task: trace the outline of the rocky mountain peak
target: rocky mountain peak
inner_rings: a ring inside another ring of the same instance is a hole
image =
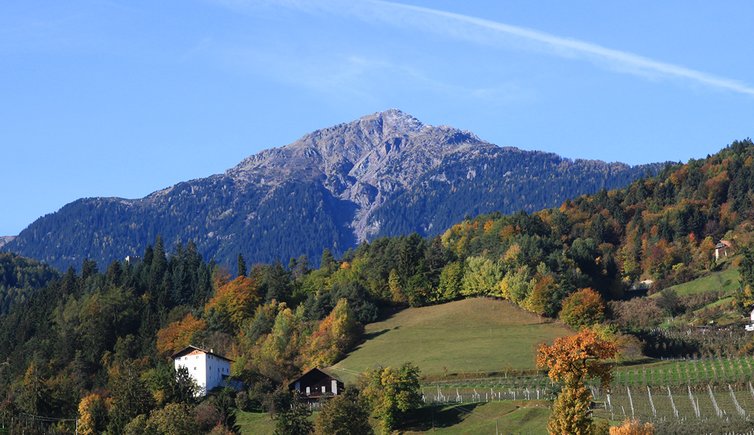
[[[335,197],[355,204],[357,208],[352,226],[359,241],[366,239],[371,230],[367,229],[369,216],[390,197],[401,191],[410,190],[424,174],[439,167],[447,156],[461,152],[469,157],[483,150],[499,148],[483,141],[472,133],[450,127],[426,125],[411,115],[397,109],[388,110],[367,115],[353,121],[317,130],[286,146],[264,151],[248,158],[226,173],[239,186],[267,186],[275,188],[293,180],[317,180]]]
[[[284,147],[266,150],[249,157],[226,173],[238,181],[258,182],[292,174],[314,177],[331,175],[333,171],[344,172],[357,178],[370,174],[376,174],[387,164],[396,160],[422,160],[436,164],[445,155],[470,146],[492,147],[472,133],[445,126],[438,127],[426,125],[411,115],[396,109],[387,110],[364,116],[356,120],[315,131]]]
[[[431,128],[430,126],[426,126],[415,117],[398,109],[388,109],[388,110],[361,117],[357,121],[361,128],[367,131],[371,130],[376,134],[383,136],[389,136],[393,134],[405,134],[419,132],[425,127]]]

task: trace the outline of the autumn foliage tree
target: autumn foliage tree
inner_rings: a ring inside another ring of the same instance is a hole
[[[591,430],[591,415],[590,411],[591,393],[584,384],[587,379],[598,378],[605,387],[611,380],[611,365],[604,360],[614,358],[617,353],[615,344],[602,338],[590,329],[584,329],[577,334],[556,339],[551,346],[541,344],[537,352],[537,367],[548,369],[548,375],[552,381],[560,383],[563,388],[555,401],[548,425],[549,434],[589,434]]]
[[[270,331],[258,339],[257,344],[247,351],[251,359],[250,363],[252,368],[265,376],[279,382],[300,372],[300,368],[296,366],[296,358],[304,341],[304,330],[305,324],[302,310],[292,311],[285,303],[281,303],[276,306],[278,311]]]
[[[408,412],[419,407],[421,403],[421,396],[419,380],[419,369],[411,363],[405,363],[399,368],[386,367],[373,370],[363,374],[359,381],[362,393],[371,407],[372,415],[380,421],[380,426],[383,433],[389,433],[402,423]]]
[[[77,429],[79,434],[86,435],[94,435],[102,432],[106,429],[107,423],[107,409],[103,397],[98,394],[92,393],[83,397],[79,403],[78,410],[78,425]]]
[[[604,315],[605,305],[599,293],[590,288],[584,288],[568,296],[563,302],[560,316],[563,321],[570,326],[576,328],[593,325],[604,320]]]
[[[156,341],[157,350],[164,355],[171,354],[189,345],[194,334],[203,330],[207,327],[206,321],[202,319],[198,319],[189,312],[182,320],[175,322],[169,324],[157,332],[157,343]]]
[[[327,366],[331,365],[344,356],[358,339],[363,327],[355,320],[355,316],[350,308],[347,300],[344,298],[339,300],[330,314],[320,322],[318,329],[309,337],[306,350],[303,354],[306,360],[305,368]]]
[[[654,427],[651,423],[647,422],[642,425],[638,420],[627,419],[629,420],[624,421],[621,426],[611,427],[609,431],[609,435],[653,435],[655,432]]]
[[[217,288],[215,294],[205,306],[205,313],[206,317],[213,320],[213,322],[222,326],[230,332],[235,332],[239,330],[245,320],[253,316],[255,307],[261,302],[258,286],[254,279],[244,276],[240,276],[235,279]]]
[[[342,393],[327,401],[322,407],[320,412],[315,419],[315,435],[368,435],[373,434],[373,430],[369,423],[369,411],[365,402],[356,389],[348,388]]]

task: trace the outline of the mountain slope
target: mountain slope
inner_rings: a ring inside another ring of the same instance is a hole
[[[463,217],[497,210],[506,213],[522,210],[532,211],[559,204],[566,199],[605,188],[620,187],[641,176],[658,172],[660,164],[634,167],[621,164],[565,159],[553,154],[497,147],[468,132],[449,127],[424,125],[414,117],[397,110],[389,110],[311,133],[288,146],[266,150],[250,157],[225,173],[182,183],[135,200],[116,198],[86,198],[64,206],[61,210],[37,220],[3,248],[65,268],[89,257],[103,263],[138,253],[160,233],[168,245],[193,239],[202,255],[229,266],[240,252],[251,262],[281,260],[305,254],[315,261],[325,247],[340,253],[360,242],[377,236],[403,234],[414,231],[424,235],[436,235]]]
[[[56,271],[46,265],[30,259],[7,253],[0,253],[0,315],[6,313],[14,304],[21,303],[29,299],[36,290],[45,286],[52,280],[59,276]]]

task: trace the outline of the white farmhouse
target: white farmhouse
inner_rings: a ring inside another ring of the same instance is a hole
[[[196,396],[203,396],[214,388],[226,385],[230,376],[230,364],[232,360],[214,353],[212,349],[208,350],[190,345],[172,355],[176,371],[181,367],[186,367],[189,374],[196,383],[199,388]]]

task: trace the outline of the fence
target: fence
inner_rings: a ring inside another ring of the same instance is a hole
[[[39,435],[74,435],[78,433],[78,419],[71,419],[55,418],[25,413],[21,412],[16,414],[0,416],[0,434]]]

